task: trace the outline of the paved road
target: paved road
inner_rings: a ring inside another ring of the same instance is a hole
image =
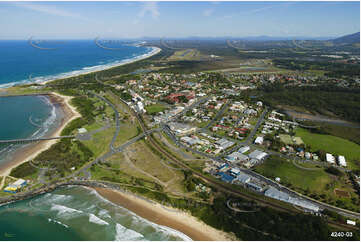
[[[223,107],[221,109],[211,121],[204,127],[198,131],[198,133],[201,132],[205,132],[209,127],[213,125],[213,123],[219,119],[224,113],[228,107],[230,103],[230,101],[227,101],[227,103],[223,105]]]
[[[318,206],[322,209],[327,209],[338,213],[344,216],[353,218],[358,219],[360,218],[360,214],[355,212],[333,206],[308,197],[304,195],[294,191],[276,182],[257,173],[253,171],[245,169],[241,169],[242,171],[243,172],[260,180],[264,182],[269,185],[276,187],[277,189],[295,197],[301,197],[302,199],[312,203]]]
[[[183,111],[177,114],[172,117],[171,117],[169,121],[171,121],[175,120],[181,116],[184,116],[188,110],[190,110],[197,106],[201,103],[208,101],[211,97],[210,95],[209,97],[205,97],[201,98],[194,103],[187,107],[185,107]]]
[[[265,116],[268,111],[268,107],[266,107],[264,111],[263,111],[256,124],[248,136],[245,141],[239,142],[238,141],[238,145],[237,145],[231,149],[227,152],[218,156],[220,158],[222,158],[236,151],[243,146],[248,145],[251,143],[257,131],[264,120]]]
[[[110,149],[113,150],[114,150],[114,144],[118,135],[120,131],[120,124],[119,117],[119,113],[116,108],[110,101],[103,97],[94,93],[91,93],[91,95],[93,95],[105,102],[112,108],[115,114],[115,121],[116,125],[115,126],[116,130],[115,131],[112,139],[110,145]]]
[[[333,211],[338,213],[344,216],[359,219],[360,215],[359,213],[354,212],[323,203],[298,193],[288,188],[283,186],[278,183],[259,174],[250,170],[240,168],[243,172],[264,182],[267,184],[275,187],[282,191],[295,197],[299,197],[312,203],[318,206],[322,209],[326,208]],[[214,157],[208,154],[203,153],[188,147],[177,141],[177,139],[166,125],[162,125],[162,128],[171,139],[181,148],[185,148],[193,152],[211,159],[220,161],[222,157]],[[261,124],[266,114],[267,110],[265,110],[260,117],[253,131],[250,135],[248,140],[242,143],[243,145],[248,143],[255,134],[257,130]],[[283,154],[277,153],[278,156]]]

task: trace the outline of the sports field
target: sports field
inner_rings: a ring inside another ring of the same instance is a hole
[[[154,105],[150,105],[145,107],[147,114],[151,114],[149,115],[160,113],[158,112],[162,112],[167,108],[164,105],[160,104],[152,104]]]

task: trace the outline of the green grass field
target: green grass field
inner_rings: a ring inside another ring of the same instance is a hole
[[[307,189],[318,192],[322,192],[323,188],[330,180],[328,174],[322,170],[320,171],[314,171],[304,170],[296,167],[290,162],[279,158],[271,157],[265,161],[262,165],[256,167],[256,171],[268,177],[280,177],[282,182],[291,184],[295,186],[305,190]]]
[[[162,112],[167,108],[164,105],[160,104],[152,104],[154,105],[150,105],[145,107],[147,114],[151,114],[149,115],[155,114],[161,112]]]
[[[354,193],[351,185],[347,181],[347,177],[346,175],[339,177],[331,175],[323,169],[311,170],[302,169],[297,167],[290,161],[276,157],[271,157],[262,164],[256,167],[255,171],[265,176],[273,179],[276,177],[280,177],[282,183],[294,190],[324,202],[341,207],[354,210],[354,211],[358,209],[358,203],[351,200],[352,198],[358,200],[358,196]],[[350,192],[351,197],[340,197],[335,194],[334,189]]]
[[[352,169],[359,167],[360,153],[360,146],[352,142],[342,138],[330,135],[327,135],[312,133],[305,129],[299,128],[296,131],[296,135],[301,137],[303,141],[304,141],[306,145],[310,145],[312,151],[316,151],[321,149],[331,153],[335,155],[344,155],[346,158],[349,164]],[[358,161],[356,162],[349,162],[351,161]]]

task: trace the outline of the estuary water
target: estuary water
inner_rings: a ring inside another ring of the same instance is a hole
[[[66,187],[34,198],[6,205],[0,206],[0,240],[98,240],[191,240],[186,235],[172,229],[155,224],[140,217],[125,208],[115,205],[98,195],[95,191],[80,187]],[[25,41],[0,41],[0,88],[20,84],[32,82],[38,82],[102,69],[145,56],[151,52],[152,48],[127,45],[114,46],[112,50],[101,48],[94,44],[94,40],[72,41],[56,41],[37,44],[47,49],[39,49],[32,46]],[[7,97],[1,96],[5,92],[0,89],[0,139],[14,139],[44,136],[58,126],[63,114],[61,109],[50,103],[48,98],[41,96],[29,96]],[[19,145],[7,145],[0,145],[0,167],[8,161],[14,151],[19,151]]]
[[[60,124],[63,114],[62,110],[51,103],[48,97],[44,96],[28,96],[6,97],[0,97],[0,140],[19,139],[41,137],[51,132]],[[0,168],[6,164],[11,158],[15,151],[24,146],[25,145],[5,144],[0,144]]]

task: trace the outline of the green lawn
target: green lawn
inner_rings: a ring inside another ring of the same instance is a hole
[[[266,176],[271,178],[280,177],[282,182],[291,184],[302,189],[307,189],[315,191],[321,192],[326,183],[330,182],[330,179],[327,173],[322,170],[313,171],[305,170],[295,167],[292,163],[279,158],[271,157],[265,161],[262,165],[256,167],[255,171],[260,173]]]
[[[167,109],[164,105],[160,104],[152,104],[154,105],[150,105],[145,107],[147,114],[151,114],[149,115],[155,114],[161,112],[162,112],[166,109]]]
[[[352,202],[351,198],[358,200],[358,196],[353,191],[351,185],[347,183],[347,177],[346,175],[339,177],[331,175],[323,169],[311,170],[302,169],[297,167],[290,161],[277,157],[272,156],[262,164],[256,167],[255,171],[263,175],[272,179],[279,176],[281,179],[281,183],[289,187],[294,190],[321,201],[337,206],[349,209],[356,210],[358,209],[358,202]],[[345,191],[350,192],[351,197],[339,197],[334,192],[335,188]]]
[[[352,142],[342,138],[330,135],[327,135],[312,133],[305,129],[299,128],[296,131],[296,136],[300,136],[306,145],[310,145],[312,151],[323,150],[331,153],[335,155],[344,155],[349,163],[352,159],[358,161],[356,165],[359,168],[360,152],[360,146]],[[355,165],[351,168],[356,168]]]

